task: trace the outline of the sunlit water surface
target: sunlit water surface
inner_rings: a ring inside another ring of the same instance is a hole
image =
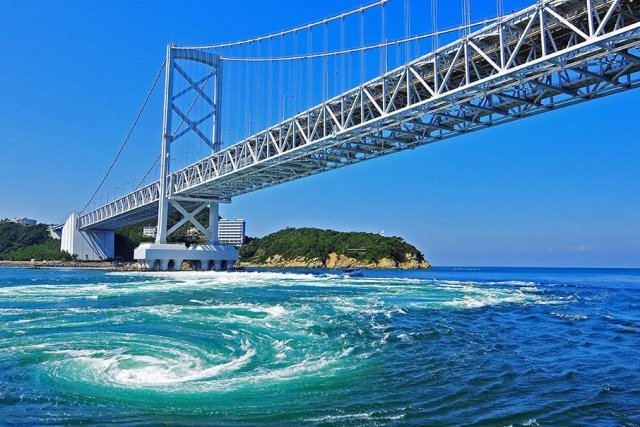
[[[542,425],[640,425],[640,270],[492,269],[436,269],[426,272],[375,271],[358,278],[296,271],[219,273],[203,272],[153,273],[123,273],[58,269],[36,270],[0,268],[0,422],[22,424],[146,423],[193,424],[336,424],[340,425],[435,424]]]

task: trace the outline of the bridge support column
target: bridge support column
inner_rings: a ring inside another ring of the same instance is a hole
[[[73,213],[67,220],[64,225],[61,238],[61,250],[65,251],[76,256],[79,260],[98,261],[110,259],[114,259],[114,230],[79,230],[77,226],[78,213]]]
[[[209,222],[207,232],[208,230],[208,243],[215,245],[219,243],[219,203],[215,202],[209,204]]]
[[[156,242],[158,244],[166,243],[167,234],[167,227],[169,203],[168,196],[170,192],[170,183],[168,182],[168,176],[170,164],[170,150],[172,139],[172,127],[171,123],[172,113],[173,80],[174,62],[174,52],[170,43],[167,47],[166,57],[165,72],[164,106],[163,121],[163,128],[161,149],[160,170],[160,193]]]
[[[163,124],[161,154],[158,221],[156,243],[144,243],[134,250],[134,257],[141,265],[152,268],[180,270],[183,260],[191,261],[192,265],[200,265],[205,270],[211,266],[218,271],[233,265],[238,258],[238,250],[231,245],[219,245],[218,230],[219,202],[223,202],[227,199],[203,198],[180,194],[181,188],[175,187],[170,174],[170,160],[171,144],[185,134],[172,129],[172,115],[178,114],[177,118],[191,126],[197,137],[215,152],[219,151],[221,146],[221,113],[222,63],[221,56],[199,52],[194,56],[187,50],[174,49],[172,45],[168,45],[166,53]],[[191,108],[183,113],[180,106],[175,104],[174,82],[181,95],[186,92],[178,86],[184,84],[186,80],[188,90],[195,90],[211,114],[204,118],[212,117],[212,138],[205,136],[196,126],[204,119],[190,116]],[[207,245],[193,245],[187,248],[185,244],[167,244],[167,237],[188,221],[207,238]],[[206,67],[209,76],[214,78],[212,99],[203,93],[198,78],[189,77],[184,69],[178,66],[177,62],[186,60],[197,62]],[[167,226],[169,209],[175,209],[182,215],[182,219],[171,227]],[[209,206],[209,224],[206,228],[196,219],[196,215]]]

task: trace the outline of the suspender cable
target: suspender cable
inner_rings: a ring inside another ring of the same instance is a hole
[[[142,186],[146,179],[158,164],[158,163],[160,159],[161,155],[158,155],[158,156],[150,167],[147,171],[143,176],[136,187],[135,187],[134,191],[138,189]]]
[[[404,0],[404,32],[406,40],[410,37],[411,30],[410,25],[410,0]],[[405,60],[406,62],[410,61],[411,57],[411,46],[409,41],[405,45]]]
[[[299,68],[299,64],[298,66],[299,61],[295,61],[293,65],[293,107],[294,105],[293,114],[297,113],[299,110],[298,88],[299,84],[299,78],[298,74]],[[293,54],[298,56],[298,33],[297,31],[293,33]]]
[[[346,82],[345,67],[346,57],[345,53],[340,55],[341,71],[341,84],[340,91],[345,93],[346,87]],[[340,24],[340,48],[343,52],[346,48],[346,38],[345,31],[346,33],[345,24],[345,17],[342,17]]]
[[[234,96],[237,101],[233,103],[235,109],[234,120],[235,124],[234,129],[234,140],[240,139],[242,132],[242,107],[241,102],[236,102],[241,99],[241,93],[242,75],[244,67],[241,64],[236,70],[238,77],[234,84]],[[241,48],[234,46],[232,46],[233,50],[238,53],[241,53]]]
[[[433,34],[432,39],[432,49],[435,51],[439,46],[438,22],[438,0],[431,0],[431,9],[432,31]]]
[[[365,79],[365,54],[364,50],[360,50],[360,80],[359,84],[364,83]],[[364,41],[364,10],[362,10],[360,14],[360,47],[363,47],[365,42]]]
[[[387,40],[386,35],[386,5],[384,2],[381,6],[381,42],[383,45],[381,52],[381,73],[386,73],[388,65],[387,62],[387,54],[388,48],[386,45]]]
[[[462,0],[462,27],[463,25],[462,34],[464,36],[470,35],[471,19],[470,14],[471,16],[470,0]]]
[[[504,7],[503,0],[496,0],[496,3],[497,17],[502,17],[504,14]]]
[[[311,56],[313,47],[313,28],[309,28],[307,38],[307,47],[308,53],[307,62],[308,70],[307,93],[307,108],[310,108],[313,104],[312,88],[313,86],[313,61]]]
[[[465,27],[466,23],[466,0],[461,0],[461,25],[460,36],[463,37],[466,35]]]
[[[246,137],[250,134],[250,86],[251,79],[249,63],[245,68],[245,111],[244,118],[245,124],[244,128]],[[250,44],[246,46],[247,54],[250,55],[251,50],[251,46]]]
[[[279,107],[279,111],[281,116],[281,120],[284,121],[285,114],[284,109],[284,96],[283,92],[284,80],[284,63],[279,63],[279,78],[278,87],[279,91],[278,93]],[[280,45],[279,52],[282,56],[284,49],[284,36],[280,36]]]
[[[272,109],[273,101],[273,63],[269,61],[268,80],[268,95],[267,99],[268,105],[268,115],[267,124],[270,125],[273,123],[273,113]],[[270,58],[273,53],[272,38],[268,38],[268,54]]]
[[[353,53],[347,53],[346,56],[347,61],[347,65],[348,83],[350,87],[353,87],[353,82],[354,78],[353,73]]]
[[[261,71],[262,71],[263,62],[259,62],[254,72],[255,74],[255,86],[253,89],[252,113],[251,120],[252,125],[251,127],[250,134],[253,134],[253,129],[261,129],[262,127],[260,124],[260,115],[261,107],[260,103],[261,99],[265,99],[261,95],[262,86],[261,83],[262,75]],[[257,45],[257,49],[258,57],[261,57],[262,55],[261,45],[262,41],[260,41],[256,43]]]
[[[104,184],[114,167],[128,142],[140,118],[159,79],[166,64],[166,61],[163,61],[154,79],[152,84],[145,97],[142,106],[138,111],[134,120],[127,133],[127,134],[116,155],[112,161],[100,183],[92,195],[82,209],[81,212],[84,212],[94,199]]]
[[[328,58],[326,55],[323,59],[323,79],[324,83],[323,88],[323,100],[327,100],[329,97],[328,92],[329,94]],[[323,53],[329,53],[328,38],[328,24],[326,21],[323,28],[324,33],[323,34]]]

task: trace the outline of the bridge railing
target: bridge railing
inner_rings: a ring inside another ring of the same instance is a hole
[[[160,191],[159,180],[137,190],[104,205],[92,211],[83,214],[78,217],[78,228],[82,229],[122,214],[131,212],[149,205],[159,199]]]

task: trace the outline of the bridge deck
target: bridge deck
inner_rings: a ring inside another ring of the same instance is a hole
[[[597,3],[585,0],[552,0],[526,9],[338,96],[171,174],[169,180],[169,192],[173,196],[223,200],[271,186],[477,130],[630,89],[640,85],[640,1],[612,0]],[[159,197],[158,181],[79,217],[80,229],[110,229],[156,217]]]

